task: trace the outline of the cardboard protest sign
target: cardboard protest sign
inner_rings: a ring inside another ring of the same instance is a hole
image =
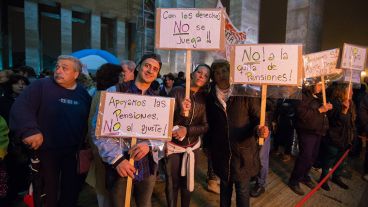
[[[336,65],[338,60],[339,54],[339,49],[333,49],[331,50],[330,50],[314,53],[303,55],[304,70],[304,78],[309,78],[322,76],[332,74],[340,72],[336,70]]]
[[[146,96],[131,94],[119,93],[103,92],[101,93],[100,104],[96,129],[96,137],[133,137],[147,139],[171,140],[171,132],[173,121],[174,106],[175,100],[172,98],[150,96]]]
[[[347,69],[360,70],[360,71],[364,70],[366,62],[367,53],[367,49],[364,47],[344,43],[343,51],[342,56],[341,64],[341,68]]]
[[[357,70],[344,70],[344,81],[346,82],[350,82],[358,84],[360,84],[361,76],[361,71]]]
[[[284,85],[302,85],[302,45],[280,44],[250,44],[248,45],[240,45],[232,46],[231,51],[231,59],[230,63],[231,67],[230,74],[230,82],[233,84],[251,84]]]
[[[179,49],[202,50],[224,50],[224,22],[223,9],[199,9],[195,8],[191,9],[163,8],[156,9],[156,26],[155,47],[158,49]]]

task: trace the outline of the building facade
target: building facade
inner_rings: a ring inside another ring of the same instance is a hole
[[[1,10],[0,21],[1,28],[0,39],[0,69],[10,68],[25,65],[33,66],[38,74],[45,69],[52,69],[58,55],[71,53],[83,49],[91,48],[109,51],[120,59],[126,59],[137,60],[144,53],[156,51],[162,55],[163,65],[162,73],[185,71],[185,51],[165,50],[155,50],[154,45],[155,8],[215,8],[219,0],[1,0],[0,5]],[[367,18],[364,18],[364,9],[368,4],[363,0],[357,0],[349,4],[341,0],[221,0],[234,25],[241,31],[247,31],[247,41],[255,43],[300,43],[304,45],[304,52],[308,53],[331,48],[342,47],[343,41],[355,44],[368,45],[368,39]],[[192,61],[195,64],[204,62],[210,64],[214,57],[205,52],[193,52]],[[335,18],[340,15],[337,9],[344,9],[348,12],[341,12],[344,17],[340,20]],[[346,34],[337,34],[333,31],[342,29],[351,32]],[[359,28],[358,32],[350,28],[354,27]],[[343,24],[347,28],[338,28]]]

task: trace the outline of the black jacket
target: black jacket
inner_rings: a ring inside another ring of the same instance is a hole
[[[320,113],[318,109],[322,106],[322,100],[318,97],[314,97],[310,91],[303,91],[302,99],[297,106],[296,123],[296,129],[298,133],[302,133],[315,134],[323,136],[326,135],[327,130],[329,125],[328,120],[326,113]]]
[[[258,149],[255,137],[256,131],[256,126],[259,125],[260,102],[258,98],[252,98],[241,96],[231,96],[227,102],[226,112],[217,97],[215,87],[213,86],[207,100],[207,117],[209,125],[209,130],[207,135],[208,139],[208,147],[210,155],[212,158],[213,168],[216,174],[223,180],[230,180],[237,181],[256,175],[260,169],[260,165]]]
[[[194,93],[191,91],[190,97],[192,106],[188,117],[183,117],[185,116],[180,115],[180,107],[182,102],[185,98],[185,88],[180,86],[171,89],[170,96],[175,98],[174,126],[176,125],[185,126],[187,129],[187,136],[181,141],[172,138],[172,142],[178,145],[182,146],[186,146],[195,144],[202,135],[207,132],[208,128],[206,113],[206,107],[205,103],[206,97],[205,93],[201,91]]]
[[[355,123],[354,125],[352,107],[356,107],[353,105],[351,105],[347,113],[348,114],[343,114],[342,111],[342,104],[341,100],[340,100],[335,99],[330,101],[333,105],[333,109],[331,110],[327,113],[329,121],[329,129],[327,135],[327,139],[328,143],[343,150],[346,149],[349,144],[351,144],[353,138]]]
[[[360,130],[362,133],[362,135],[368,135],[368,94],[366,94],[361,101],[359,106],[358,115],[360,123],[359,126]]]

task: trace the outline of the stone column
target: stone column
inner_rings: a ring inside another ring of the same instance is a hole
[[[25,59],[26,65],[30,66],[34,68],[36,73],[39,74],[41,69],[40,66],[40,49],[39,28],[38,5],[37,3],[30,1],[26,0],[25,2],[24,0],[24,7],[25,29]]]
[[[115,25],[115,30],[114,28],[115,34],[115,36],[114,41],[115,41],[114,45],[115,53],[118,59],[121,60],[125,59],[128,57],[127,50],[126,37],[126,33],[125,22],[119,19],[117,19]]]
[[[61,35],[61,54],[67,55],[72,53],[72,11],[69,9],[63,8],[62,7],[60,11]]]
[[[230,13],[229,15],[235,27],[236,27],[241,31],[245,31],[247,35],[247,43],[258,43],[259,31],[260,8],[260,0],[231,0],[230,3]]]
[[[4,53],[5,53],[4,45],[3,40],[4,42],[5,30],[5,24],[4,22],[6,18],[5,19],[5,15],[7,15],[7,5],[5,5],[4,1],[0,1],[0,12],[1,10],[0,19],[0,70],[3,70],[4,68],[5,62],[4,64],[5,57]],[[3,13],[5,12],[6,14]]]
[[[194,4],[196,5],[193,5],[197,8],[215,8],[217,5],[217,1],[219,0],[195,0]]]
[[[286,33],[286,43],[302,43],[304,46],[303,50],[305,54],[316,52],[321,49],[321,43],[323,16],[324,0],[288,0],[287,18]]]
[[[90,27],[91,35],[91,44],[90,42],[91,48],[96,49],[100,49],[101,47],[101,16],[97,14],[91,14],[91,23]]]

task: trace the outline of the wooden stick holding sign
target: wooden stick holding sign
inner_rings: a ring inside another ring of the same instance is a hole
[[[125,197],[125,207],[130,207],[131,198],[132,184],[132,179],[129,175],[127,178],[126,194]],[[137,139],[138,138],[132,137],[131,142],[131,148],[136,145]],[[129,159],[129,164],[133,166],[134,166],[134,159],[132,158]]]
[[[185,96],[186,99],[190,99],[190,82],[191,76],[190,78],[191,70],[191,50],[187,50],[186,53],[186,75]],[[184,115],[186,117],[190,116],[189,115],[189,111],[186,111]]]
[[[348,92],[347,96],[348,100],[350,97],[350,93],[352,86],[352,80],[353,72],[351,68],[350,70],[350,74],[349,81]]]
[[[326,98],[326,92],[325,81],[324,76],[321,76],[322,91],[323,104],[325,107],[327,103]]]
[[[260,126],[264,126],[265,125],[266,111],[267,94],[267,86],[266,84],[262,84],[262,92],[261,103],[260,120]],[[264,139],[268,137],[259,137],[259,145],[263,145],[264,143]]]

